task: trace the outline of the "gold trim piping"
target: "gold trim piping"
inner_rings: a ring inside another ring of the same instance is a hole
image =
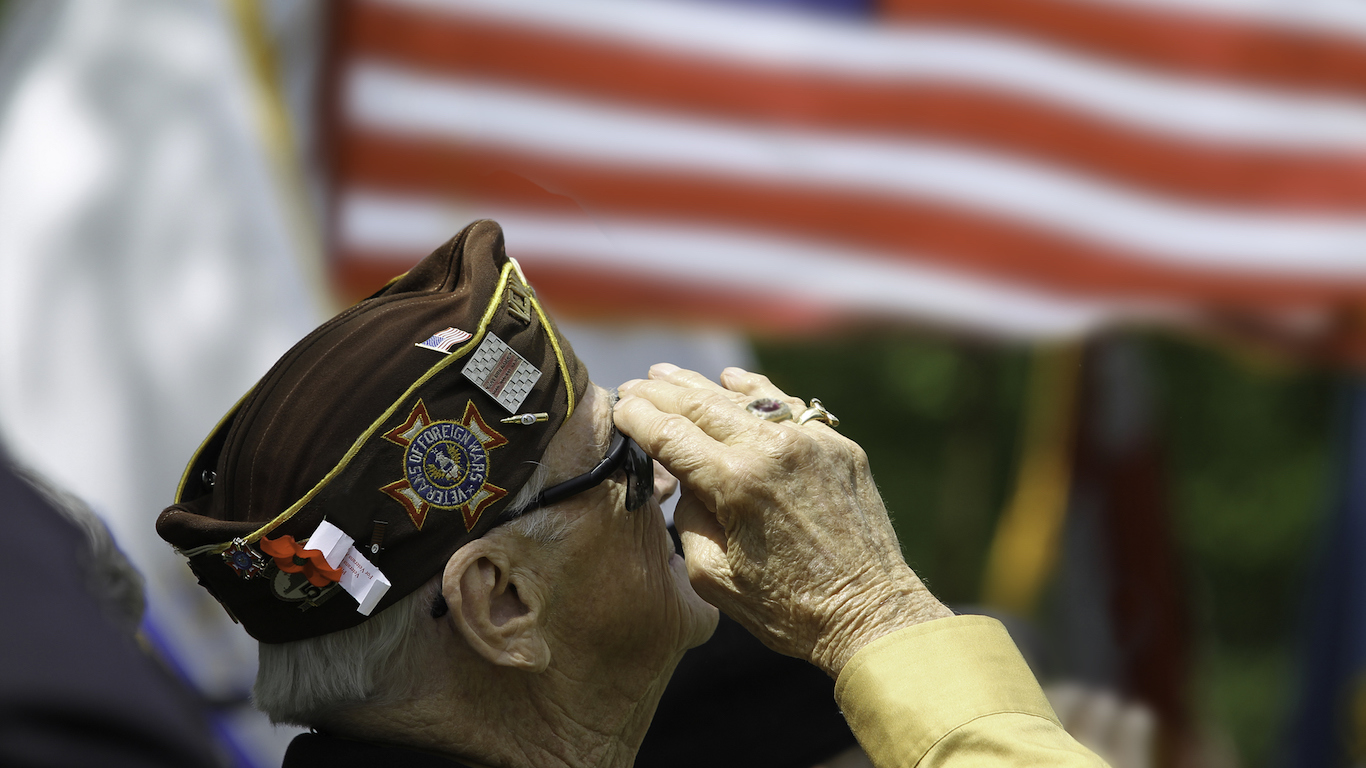
[[[305,495],[270,521],[243,539],[248,543],[254,543],[267,533],[288,520],[319,493],[330,482],[347,467],[349,463],[383,423],[387,421],[401,404],[437,373],[464,356],[482,341],[505,292],[509,274],[513,271],[514,263],[509,263],[502,269],[496,290],[488,305],[475,334],[469,341],[433,366],[385,410],[357,439],[338,463]],[[215,554],[225,551],[233,542],[197,548],[196,554],[207,552]]]
[[[567,412],[562,424],[566,423],[573,414],[576,406],[576,399],[573,382],[562,350],[558,342],[557,334],[540,304],[538,299],[532,290],[531,302],[550,341],[556,356],[562,378],[565,384],[567,400]],[[522,284],[529,287],[529,283],[515,258],[509,257],[509,261],[513,265]]]
[[[218,433],[230,419],[234,417],[243,403],[252,393],[258,385],[254,384],[233,405],[224,416],[220,418],[213,428],[203,440],[192,455],[183,472],[175,493],[173,503],[182,503],[185,486],[189,479],[191,468],[197,464],[206,446]]]

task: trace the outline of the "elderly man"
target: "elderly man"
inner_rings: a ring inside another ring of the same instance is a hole
[[[834,417],[777,391],[764,378],[729,370],[719,385],[667,365],[621,388],[622,400],[593,384],[504,250],[498,226],[479,221],[373,297],[340,314],[295,346],[225,418],[192,458],[176,498],[156,524],[206,586],[262,645],[254,700],[275,720],[312,726],[292,744],[285,765],[629,766],[672,670],[686,649],[707,639],[717,622],[716,603],[777,650],[809,660],[839,680],[836,695],[876,765],[966,764],[979,760],[1095,765],[1100,762],[1065,735],[999,624],[952,616],[905,566],[861,450],[826,426]],[[669,483],[654,476],[652,454],[687,487],[676,516],[689,560],[676,556],[657,503]]]

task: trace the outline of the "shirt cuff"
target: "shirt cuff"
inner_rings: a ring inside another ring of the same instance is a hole
[[[1032,715],[1059,723],[1036,680],[1000,621],[982,616],[958,616],[925,622],[878,638],[855,654],[841,671],[834,694],[850,726],[875,765],[915,766],[936,743],[953,731],[978,718],[1001,713]]]

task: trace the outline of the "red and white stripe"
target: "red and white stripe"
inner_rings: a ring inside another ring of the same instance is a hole
[[[562,311],[802,329],[850,319],[894,317],[1013,335],[1069,335],[1121,317],[1188,317],[1204,311],[1329,313],[1360,305],[1366,291],[1366,13],[1355,4],[1306,2],[1302,11],[1245,0],[889,0],[883,23],[824,20],[707,3],[604,0],[353,0],[339,12],[334,173],[338,186],[337,268],[342,285],[361,295],[478,215],[496,217],[539,290]],[[1163,37],[1192,25],[1210,36],[1206,47]]]

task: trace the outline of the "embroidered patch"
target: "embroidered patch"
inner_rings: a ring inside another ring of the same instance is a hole
[[[434,350],[449,355],[452,347],[457,344],[468,340],[473,337],[470,333],[453,327],[449,327],[434,334],[424,341],[415,344],[415,346]]]
[[[494,334],[488,333],[462,371],[464,375],[512,413],[516,413],[541,376],[541,372]]]
[[[419,400],[404,423],[386,433],[384,439],[406,448],[403,458],[403,479],[380,488],[405,507],[416,528],[421,530],[429,509],[460,509],[466,529],[472,530],[486,507],[506,495],[507,491],[488,482],[490,471],[489,452],[507,443],[506,438],[489,428],[472,402],[468,404],[461,421],[432,421],[423,402]]]

